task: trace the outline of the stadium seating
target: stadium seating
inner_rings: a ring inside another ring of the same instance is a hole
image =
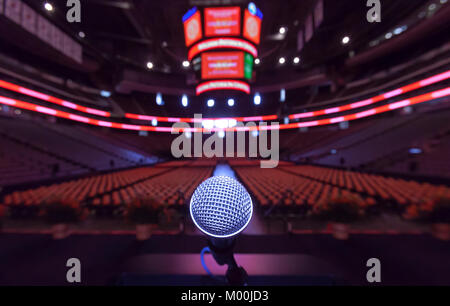
[[[51,123],[40,121],[15,120],[11,118],[0,118],[0,151],[5,157],[1,172],[3,174],[0,178],[0,186],[12,185],[22,183],[26,183],[38,180],[44,180],[49,178],[71,176],[96,171],[126,168],[153,163],[156,161],[149,155],[140,154],[107,141],[87,132],[66,125],[55,125]],[[22,165],[25,170],[16,169],[14,163]],[[6,165],[6,160],[12,160],[14,164]]]
[[[136,169],[121,171],[107,174],[97,175],[89,177],[70,181],[58,184],[54,184],[24,191],[17,191],[4,197],[4,203],[8,205],[22,205],[26,206],[33,205],[39,205],[43,203],[51,197],[62,197],[83,202],[100,194],[111,192],[111,191],[137,182],[148,178],[159,173],[166,171],[164,168],[149,168],[145,167]]]
[[[424,141],[416,146],[420,151],[418,154],[414,154],[408,153],[404,150],[388,157],[384,164],[380,165],[377,165],[377,168],[385,172],[398,173],[407,173],[412,176],[439,177],[450,178],[450,166],[448,162],[448,158],[450,155],[450,128],[436,135],[431,139]]]
[[[422,183],[378,175],[320,167],[308,166],[296,166],[285,170],[304,177],[330,184],[339,188],[378,198],[382,201],[393,201],[398,204],[403,205],[421,200],[426,200],[439,195],[450,195],[450,188],[443,185],[438,186],[426,183]]]
[[[121,207],[138,197],[149,197],[157,199],[164,204],[173,205],[177,204],[183,205],[198,185],[212,174],[213,167],[196,166],[181,168],[182,163],[167,163],[156,167],[145,167],[121,171],[74,180],[58,184],[20,191],[16,191],[4,197],[3,203],[13,208],[16,215],[35,213],[40,205],[53,198],[63,198],[78,201],[95,210],[105,208],[109,212]]]
[[[345,166],[356,167],[369,164],[400,150],[407,152],[410,148],[421,144],[440,130],[448,125],[447,119],[450,114],[448,110],[444,110],[431,113],[400,117],[390,117],[378,119],[368,126],[352,133],[343,134],[342,137],[338,134],[330,138],[328,142],[321,142],[300,153],[295,155],[294,159],[297,160],[308,158],[319,165],[334,166],[342,166],[341,160],[345,159]]]
[[[273,206],[292,208],[289,211],[305,212],[308,207],[328,198],[348,194],[358,194],[363,197],[368,205],[378,204],[387,207],[394,203],[398,208],[419,200],[426,200],[439,195],[445,195],[450,196],[450,188],[442,185],[440,186],[369,174],[314,166],[296,166],[282,167],[278,169],[261,169],[257,167],[239,166],[234,168],[239,177],[248,188],[258,203],[263,207],[269,208]]]
[[[174,206],[172,205],[183,206],[191,196],[196,187],[207,178],[211,176],[213,167],[187,167],[173,170],[158,176],[137,183],[126,187],[119,188],[111,194],[104,194],[93,199],[92,204],[96,207],[101,206],[120,205],[128,203],[135,198],[144,197],[153,198],[165,205]]]
[[[13,138],[9,138],[0,132],[0,186],[6,186],[49,179],[85,173],[89,170],[80,166],[65,159],[60,158],[36,147],[20,142]]]
[[[312,206],[324,199],[342,194],[351,194],[351,192],[328,184],[306,178],[277,169],[261,169],[257,167],[235,167],[234,169],[237,173],[239,177],[249,190],[257,202],[264,209],[270,209],[276,206],[281,209],[285,208],[290,211],[305,212]],[[368,199],[368,201],[373,202],[373,200]]]

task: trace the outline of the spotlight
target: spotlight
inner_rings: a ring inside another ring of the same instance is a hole
[[[287,29],[286,27],[280,27],[279,32],[282,36],[283,35],[286,33]]]
[[[410,148],[409,151],[409,153],[414,155],[416,154],[420,154],[422,153],[422,149],[418,148]]]
[[[282,58],[279,58],[279,64],[283,65],[285,62],[286,61],[284,57],[280,57]]]
[[[152,119],[151,123],[153,127],[154,126],[157,126],[158,122],[156,119]]]
[[[162,95],[161,93],[157,93],[156,98],[156,104],[160,106],[164,104],[163,100]]]
[[[254,62],[256,65],[259,65],[261,61],[260,60],[259,58],[256,58]]]
[[[52,4],[48,2],[45,2],[44,5],[45,10],[49,11],[50,12],[54,10],[54,8]]]
[[[147,62],[147,68],[151,70],[152,68],[153,70],[154,64],[152,62]]]
[[[84,32],[82,31],[81,30],[78,34],[80,38],[85,38],[86,36]]]
[[[192,137],[192,133],[188,131],[184,133],[186,138],[189,139]]]
[[[218,132],[219,139],[220,138],[224,138],[225,136],[225,132],[221,130],[221,131]]]
[[[350,42],[350,37],[348,36],[344,36],[346,37],[342,38],[342,44],[346,45],[347,44]]]
[[[184,61],[183,61],[182,65],[184,68],[188,68],[190,66],[190,62],[186,60]]]
[[[294,64],[296,64],[300,63],[300,58],[299,57],[295,57],[293,60]]]
[[[214,128],[215,124],[214,120],[209,120],[207,119],[202,121],[202,125],[204,129],[210,130]]]
[[[217,119],[219,120],[214,120],[214,125],[215,127],[220,129],[224,129],[228,128],[229,124],[228,120],[226,119]]]
[[[213,107],[215,103],[216,102],[212,99],[209,99],[207,102],[207,106],[209,107]]]
[[[111,92],[105,90],[101,90],[100,93],[101,96],[105,98],[109,98],[111,96]]]
[[[393,35],[391,32],[387,32],[389,33],[386,33],[385,38],[386,39],[391,39]]]
[[[231,107],[233,107],[235,103],[234,99],[228,99],[228,105]]]
[[[182,98],[182,105],[183,107],[187,107],[188,105],[188,97],[185,95],[183,95]]]
[[[257,130],[253,130],[251,133],[253,137],[258,137],[259,133],[259,131]]]
[[[256,5],[252,2],[250,2],[248,6],[249,11],[252,15],[256,15],[257,11]]]
[[[254,104],[256,105],[260,105],[261,103],[261,97],[259,93],[256,93],[254,97]]]
[[[280,102],[285,102],[286,98],[286,91],[285,89],[281,89],[280,92]]]
[[[397,28],[392,32],[396,35],[398,35],[402,33],[403,31],[402,27],[399,27]]]

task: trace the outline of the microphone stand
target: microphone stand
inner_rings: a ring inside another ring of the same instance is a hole
[[[248,275],[244,268],[238,266],[234,257],[234,249],[236,238],[218,238],[210,237],[208,240],[208,245],[215,260],[220,266],[224,265],[228,265],[226,276],[229,285],[234,286],[243,286],[247,285]]]

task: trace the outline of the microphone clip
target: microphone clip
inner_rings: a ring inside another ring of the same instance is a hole
[[[209,238],[208,241],[208,245],[211,251],[211,253],[216,262],[221,266],[228,265],[226,276],[228,283],[232,286],[243,286],[247,285],[248,274],[243,267],[239,267],[236,262],[234,256],[234,249],[236,238],[227,238],[223,239],[215,238]]]

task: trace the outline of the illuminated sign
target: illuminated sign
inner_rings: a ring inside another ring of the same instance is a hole
[[[241,18],[241,11],[240,7],[225,7],[223,8],[207,8],[204,10],[205,20],[205,36],[240,36]]]
[[[378,103],[397,96],[411,92],[417,89],[426,87],[450,79],[450,70],[444,72],[413,83],[404,86],[391,91],[365,100],[353,102],[352,103],[330,108],[318,110],[306,113],[289,114],[289,119],[295,119],[314,118],[325,115],[340,112],[349,111]],[[39,92],[15,84],[0,80],[0,88],[15,92],[51,103],[82,112],[105,117],[110,117],[111,113],[100,110],[85,107],[73,102],[64,100]],[[179,118],[163,117],[147,116],[136,114],[131,114],[127,113],[125,116],[126,118],[150,121],[156,118],[157,121],[172,122],[196,122],[194,118]],[[245,117],[233,118],[238,121],[255,121],[276,120],[278,116],[274,114],[260,117]],[[14,106],[19,105],[11,99],[5,97],[4,104]],[[343,121],[342,117],[338,117],[332,121],[334,122],[339,120]],[[399,103],[393,103],[394,106],[398,107]],[[450,94],[450,89],[446,89],[449,96]],[[442,96],[436,94],[434,98]],[[27,107],[26,109],[35,110]],[[57,110],[51,110],[52,113]],[[442,91],[437,91],[441,93]]]
[[[244,19],[244,29],[243,36],[247,39],[255,43],[255,44],[259,44],[260,42],[261,30],[261,23],[262,21],[257,15],[251,14],[249,10],[245,10]]]
[[[220,80],[216,81],[211,81],[203,83],[197,86],[196,90],[196,94],[199,95],[203,93],[208,91],[219,90],[237,90],[242,91],[248,94],[250,93],[250,87],[247,83],[239,81],[231,80]]]
[[[407,106],[421,104],[433,100],[450,96],[450,87],[417,96],[410,97],[406,100],[392,103],[359,112],[336,117],[312,121],[282,124],[267,126],[242,127],[216,128],[212,129],[192,128],[178,128],[179,131],[203,132],[205,130],[209,132],[213,132],[217,130],[234,131],[257,130],[270,130],[297,129],[303,127],[307,127],[328,125],[346,121],[351,121],[376,115],[387,112]],[[174,127],[164,127],[128,124],[95,119],[58,110],[2,96],[0,96],[0,104],[53,116],[70,120],[98,126],[127,130],[132,130],[162,132],[173,133]],[[210,90],[226,89],[241,90],[248,93],[250,92],[249,85],[243,82],[230,80],[223,80],[221,81],[210,81],[202,84],[197,87],[197,94]]]
[[[213,38],[215,39],[210,39],[200,42],[192,47],[189,51],[188,58],[190,60],[200,53],[206,51],[217,49],[236,49],[244,51],[250,53],[253,57],[257,57],[258,55],[257,49],[251,44],[246,41],[241,39],[231,38]]]
[[[199,81],[212,80],[222,80],[218,82],[209,82],[199,85],[200,90],[213,90],[217,87],[240,90],[249,93],[249,84],[234,82],[231,86],[223,85],[233,79],[239,79],[243,81],[251,80],[254,75],[254,61],[258,55],[257,46],[261,40],[261,29],[263,14],[254,3],[250,2],[247,7],[233,6],[224,7],[220,6],[208,7],[200,9],[194,8],[183,16],[184,27],[188,52],[188,59],[191,63],[194,73],[192,77]],[[217,53],[210,52],[217,51]]]
[[[202,38],[202,33],[201,16],[199,11],[195,8],[191,10],[183,17],[186,47],[191,45]]]
[[[250,54],[246,53],[245,52],[244,63],[244,77],[247,79],[252,79],[253,75],[253,69],[254,59]]]
[[[213,53],[203,53],[201,58],[202,66],[202,79],[235,78],[244,78],[244,52],[215,52]]]

